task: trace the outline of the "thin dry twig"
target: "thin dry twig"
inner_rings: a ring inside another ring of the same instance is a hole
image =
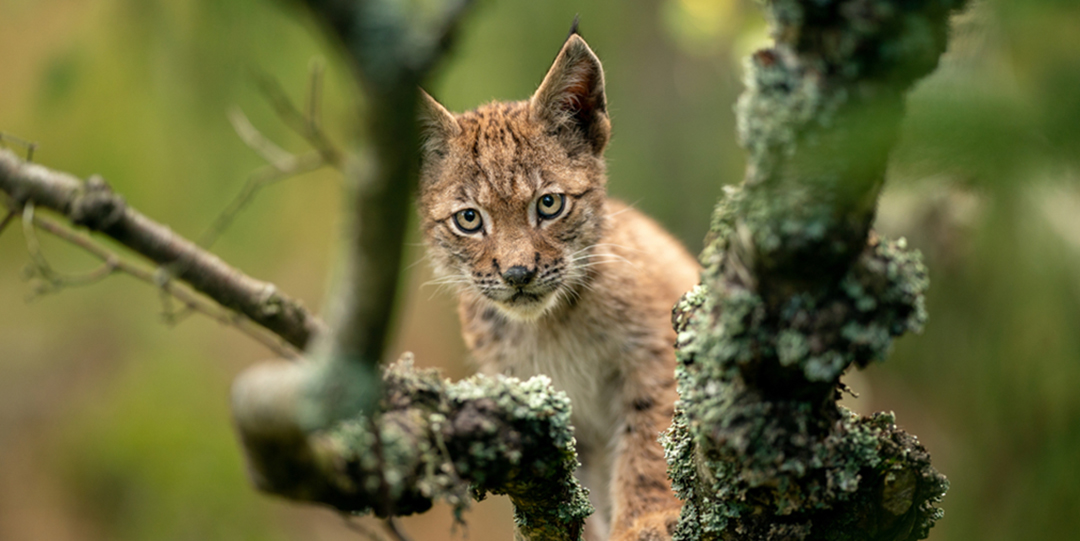
[[[271,184],[317,170],[327,165],[341,169],[342,154],[321,129],[322,84],[324,67],[320,60],[314,58],[311,63],[307,101],[306,114],[301,112],[288,97],[276,80],[265,74],[258,76],[259,86],[281,120],[316,149],[312,152],[297,156],[281,148],[258,130],[244,113],[238,108],[231,109],[228,114],[229,120],[240,139],[269,164],[251,173],[240,192],[216,218],[200,238],[198,244],[206,248],[210,247],[236,219],[238,215],[254,198],[261,189]]]
[[[0,144],[2,144],[6,141],[9,141],[25,148],[26,150],[26,155],[25,160],[28,162],[33,162],[33,157],[36,150],[39,145],[35,142],[24,139],[13,135],[0,132]]]
[[[272,284],[255,279],[131,207],[99,177],[92,177],[85,182],[70,174],[27,163],[9,150],[0,149],[0,189],[10,201],[8,208],[20,208],[31,202],[38,208],[45,208],[59,213],[73,224],[108,236],[156,264],[166,267],[178,281],[279,336],[297,348],[303,348],[313,336],[323,331],[324,326],[321,320]],[[159,286],[164,280],[150,282]]]
[[[238,107],[234,107],[226,114],[236,133],[246,145],[257,153],[266,161],[280,171],[284,171],[291,168],[296,159],[293,154],[284,150],[266,137],[253,125],[245,114]]]
[[[6,216],[0,222],[0,235],[14,220],[14,219],[19,213],[15,210],[10,210]]]
[[[182,311],[199,312],[223,324],[234,327],[282,357],[289,358],[299,358],[298,351],[276,335],[264,329],[241,315],[218,306],[212,302],[204,299],[186,286],[170,280],[162,281],[156,271],[122,259],[119,255],[95,242],[90,236],[76,232],[51,219],[38,215],[33,215],[31,210],[32,225],[80,248],[101,260],[111,268],[111,272],[122,272],[144,282],[159,288],[162,294],[183,304]]]
[[[329,138],[321,128],[321,112],[323,68],[321,62],[313,60],[309,79],[308,114],[301,112],[292,101],[277,80],[266,74],[258,74],[257,79],[258,87],[283,122],[303,138],[322,155],[326,163],[340,170],[344,160],[344,154]]]
[[[39,278],[43,280],[35,289],[34,296],[57,292],[66,287],[76,287],[89,285],[99,282],[112,274],[116,269],[116,258],[111,257],[103,259],[103,263],[99,268],[83,273],[63,273],[54,269],[45,256],[41,248],[35,229],[35,208],[33,202],[28,202],[23,208],[22,216],[23,224],[23,231],[27,250],[31,259],[31,266],[28,273],[31,278]]]
[[[355,520],[355,516],[342,512],[340,514],[346,527],[355,532],[365,537],[370,541],[386,541],[385,536],[370,528],[366,525]]]
[[[261,189],[271,184],[299,175],[315,171],[323,167],[325,163],[319,153],[313,152],[295,158],[295,163],[285,170],[280,170],[272,166],[263,167],[255,171],[248,179],[241,191],[215,219],[214,221],[200,237],[198,243],[201,247],[208,248],[212,246],[235,220],[239,214],[254,198]]]
[[[403,529],[396,517],[389,517],[383,521],[388,531],[398,541],[412,541],[411,537]]]

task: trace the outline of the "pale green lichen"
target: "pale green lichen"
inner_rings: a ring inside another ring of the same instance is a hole
[[[342,422],[326,435],[339,454],[342,491],[353,495],[348,507],[337,506],[355,512],[399,515],[425,511],[438,499],[452,504],[459,519],[473,498],[483,498],[486,493],[508,494],[515,505],[515,517],[520,531],[529,539],[579,541],[585,518],[592,512],[587,493],[572,474],[578,465],[570,419],[570,404],[564,393],[554,391],[546,377],[537,377],[523,382],[514,378],[477,376],[452,384],[432,370],[414,370],[410,362],[399,362],[386,371],[383,383],[385,392],[376,424],[363,417]],[[378,439],[372,427],[378,426]]]
[[[673,425],[664,440],[673,487],[685,503],[675,539],[915,539],[923,537],[941,512],[936,506],[948,485],[915,439],[897,429],[890,414],[861,419],[835,405],[840,375],[849,368],[885,359],[896,336],[921,329],[927,318],[922,296],[929,283],[920,256],[901,241],[867,240],[888,156],[903,111],[903,92],[934,68],[946,43],[948,14],[964,0],[762,0],[777,45],[751,56],[746,75],[747,89],[737,105],[739,138],[750,156],[744,185],[728,188],[715,210],[703,255],[703,285],[685,296],[675,310],[680,400]]]
[[[741,415],[765,420],[731,428],[735,431],[724,434],[730,440],[711,450],[696,444],[683,412],[664,439],[673,487],[685,503],[675,541],[693,541],[739,537],[777,539],[767,534],[778,525],[808,524],[802,539],[922,539],[941,514],[937,506],[947,489],[947,481],[930,466],[928,453],[912,438],[896,428],[890,413],[863,419],[843,410],[841,418],[823,432],[793,430],[791,425],[814,424],[812,411],[772,406],[758,411],[740,411]],[[709,484],[703,470],[716,477]]]
[[[868,247],[836,287],[817,292],[792,295],[771,310],[760,296],[748,289],[729,286],[721,295],[710,295],[708,286],[699,286],[676,306],[679,357],[685,367],[697,356],[709,360],[709,374],[699,374],[709,380],[729,381],[738,375],[754,379],[765,374],[785,380],[795,376],[788,372],[801,372],[808,381],[834,384],[851,363],[860,366],[885,358],[896,336],[921,329],[927,319],[922,296],[929,283],[925,267],[918,252],[903,249],[904,239],[895,242],[883,240]],[[707,387],[685,389],[691,396],[700,393],[710,394]]]
[[[929,283],[918,253],[904,249],[905,242],[881,240],[869,245],[836,287],[792,296],[769,311],[766,301],[748,289],[730,286],[719,295],[702,285],[685,296],[675,309],[680,403],[673,426],[664,439],[674,489],[686,503],[676,540],[722,539],[731,534],[785,524],[784,534],[843,540],[831,525],[846,524],[879,508],[897,509],[903,506],[894,502],[871,505],[887,481],[913,475],[917,483],[889,493],[912,492],[914,505],[900,517],[877,517],[880,525],[906,524],[913,536],[923,535],[939,514],[935,504],[945,492],[945,480],[930,467],[926,451],[893,427],[890,415],[861,420],[831,404],[840,375],[852,364],[860,366],[885,358],[895,336],[921,329],[926,319],[922,295]],[[890,442],[901,438],[905,446]]]
[[[926,0],[900,3],[893,0],[763,0],[776,45],[749,57],[746,72],[746,89],[736,106],[739,139],[750,155],[744,186],[731,189],[714,217],[712,235],[726,238],[717,246],[708,248],[703,260],[710,269],[709,261],[730,247],[740,251],[740,259],[764,283],[807,279],[807,268],[825,272],[850,264],[850,258],[860,250],[873,216],[874,205],[903,109],[903,91],[934,68],[946,44],[948,12],[961,6],[964,0]]]

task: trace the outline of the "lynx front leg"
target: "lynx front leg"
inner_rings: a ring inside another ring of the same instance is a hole
[[[678,521],[681,504],[672,491],[667,475],[667,466],[658,436],[671,422],[675,397],[674,380],[669,376],[658,383],[645,383],[628,395],[625,423],[616,446],[612,486],[613,515],[610,541],[663,541],[669,539]]]
[[[611,456],[605,453],[583,448],[580,454],[582,465],[577,472],[578,478],[586,487],[590,487],[590,501],[596,511],[586,519],[584,537],[585,541],[605,541],[609,539],[610,526],[609,522],[611,514],[610,486],[612,466]]]

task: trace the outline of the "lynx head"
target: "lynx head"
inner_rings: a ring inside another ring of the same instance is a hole
[[[570,35],[535,94],[528,101],[491,103],[459,115],[451,114],[430,96],[423,94],[421,123],[425,134],[419,206],[426,243],[437,271],[447,280],[493,304],[503,315],[516,320],[534,320],[572,298],[588,277],[589,252],[601,237],[604,225],[605,169],[602,154],[610,135],[602,69],[599,60],[579,35]]]

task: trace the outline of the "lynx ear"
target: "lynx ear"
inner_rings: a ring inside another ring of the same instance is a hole
[[[530,108],[533,119],[545,124],[551,132],[556,133],[571,152],[586,150],[598,156],[602,153],[610,136],[610,122],[607,113],[603,71],[599,60],[580,35],[571,33],[537,91],[530,100]]]
[[[448,149],[448,139],[461,133],[461,128],[454,116],[443,106],[425,91],[420,89],[419,118],[422,148],[424,158],[435,156],[444,156]]]

